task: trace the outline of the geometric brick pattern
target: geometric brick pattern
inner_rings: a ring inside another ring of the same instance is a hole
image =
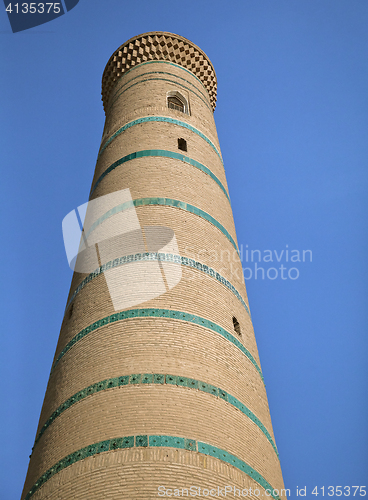
[[[225,338],[241,350],[254,366],[264,382],[261,370],[251,353],[243,345],[239,340],[220,326],[211,321],[196,315],[180,311],[169,309],[132,309],[114,314],[101,319],[83,329],[68,342],[55,361],[51,370],[52,375],[57,365],[66,353],[79,341],[92,332],[107,325],[123,320],[136,317],[151,317],[172,319],[179,320],[191,323],[195,325],[199,325],[220,334],[224,338]]]
[[[266,428],[253,412],[236,398],[222,389],[202,381],[186,377],[175,375],[146,373],[148,374],[139,374],[125,375],[104,380],[96,383],[79,391],[57,408],[45,423],[35,441],[34,447],[46,430],[60,414],[79,401],[100,391],[124,386],[130,384],[136,385],[141,384],[158,384],[162,385],[167,384],[194,389],[208,393],[220,398],[239,409],[243,413],[251,419],[260,429],[264,433],[277,455],[278,453],[276,446],[271,436]]]
[[[102,81],[102,98],[105,111],[112,90],[117,80],[127,71],[133,67],[145,62],[152,60],[163,60],[180,65],[193,73],[201,82],[206,89],[209,95],[212,108],[214,111],[216,105],[217,95],[217,81],[215,72],[211,62],[201,49],[185,38],[174,34],[164,32],[151,32],[133,38],[129,40],[115,51],[108,62],[104,71]]]
[[[141,84],[148,81],[161,81],[173,83],[178,86],[190,92],[200,99],[208,109],[212,111],[212,107],[208,103],[208,97],[205,93],[200,91],[190,82],[186,79],[179,77],[173,73],[165,71],[160,72],[158,71],[143,73],[140,75],[131,79],[122,86],[116,85],[116,91],[114,88],[114,93],[110,97],[111,101],[106,112],[108,113],[122,94],[133,87],[133,86]],[[161,77],[157,76],[162,74],[163,75],[169,75],[181,80],[187,83],[190,87],[188,87],[179,82],[174,80]],[[157,64],[160,63],[164,63],[167,65],[178,66],[173,63],[169,63],[165,61],[147,61],[149,62],[139,64],[140,66],[149,64],[153,63]],[[146,75],[154,75],[159,78],[150,77],[150,78],[143,79],[141,78]],[[137,79],[140,81],[128,85],[133,81]],[[192,85],[196,90],[191,89]]]
[[[182,201],[169,198],[153,197],[151,198],[142,198],[123,203],[115,208],[114,206],[115,213],[127,210],[133,207],[154,206],[163,206],[177,208],[196,215],[211,223],[222,232],[232,245],[239,255],[239,250],[235,241],[227,229],[208,213],[202,210],[197,207]],[[91,226],[85,236],[87,237],[94,229],[111,215],[109,211],[103,215],[95,222]]]
[[[90,195],[92,195],[98,185],[106,175],[119,166],[129,161],[137,158],[148,157],[161,157],[177,159],[183,162],[193,166],[199,169],[203,172],[210,176],[218,185],[224,193],[230,202],[230,199],[226,189],[217,177],[213,174],[209,168],[193,159],[183,155],[179,153],[163,150],[144,150],[131,153],[116,161],[105,170],[96,181],[93,186],[91,190]]]
[[[207,137],[201,132],[186,122],[164,116],[165,117],[157,116],[150,116],[148,117],[143,117],[128,123],[119,129],[101,145],[98,157],[103,153],[107,146],[120,134],[133,126],[138,125],[149,122],[162,122],[171,123],[182,127],[193,132],[199,136],[207,142],[215,152],[221,161],[222,163],[222,158],[219,152],[216,147],[208,137]]]
[[[216,279],[219,282],[231,290],[241,303],[249,315],[251,315],[249,309],[243,298],[235,287],[219,273],[210,267],[202,263],[189,258],[174,254],[167,253],[147,252],[134,254],[115,259],[104,264],[91,273],[81,282],[73,293],[65,308],[68,308],[79,292],[93,279],[109,269],[134,262],[143,261],[154,261],[174,263],[189,267],[198,271],[204,272],[209,276]]]
[[[268,491],[263,496],[279,500],[278,491],[274,489],[270,483],[252,467],[234,455],[220,448],[214,446],[210,444],[183,437],[162,435],[139,435],[135,436],[129,436],[119,437],[92,444],[65,457],[48,470],[39,478],[26,495],[24,500],[29,500],[38,489],[42,486],[54,475],[77,462],[104,452],[112,452],[122,449],[137,447],[161,447],[183,449],[194,452],[198,452],[208,456],[211,456],[230,464],[248,475],[265,490]]]

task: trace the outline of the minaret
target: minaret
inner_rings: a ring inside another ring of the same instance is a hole
[[[217,83],[214,68],[204,52],[186,38],[165,32],[151,32],[131,38],[112,55],[103,73],[102,96],[106,119],[73,279],[21,500],[144,500],[170,496],[284,498],[282,476],[248,303],[225,173],[213,115],[216,102]]]

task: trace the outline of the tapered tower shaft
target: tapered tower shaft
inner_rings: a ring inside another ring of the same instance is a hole
[[[167,495],[176,489],[183,493],[191,487],[218,492],[231,487],[256,498],[255,489],[275,499],[282,495],[283,482],[251,320],[223,163],[213,115],[216,101],[216,74],[209,59],[199,48],[185,38],[165,32],[153,32],[135,37],[124,44],[111,57],[104,72],[102,94],[106,117],[84,228],[84,236],[89,242],[84,249],[92,252],[84,270],[74,274],[22,498],[36,500],[151,499]],[[118,219],[113,232],[102,238],[102,228]]]

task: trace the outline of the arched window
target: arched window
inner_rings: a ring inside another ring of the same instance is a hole
[[[175,97],[168,97],[168,107],[179,111],[184,112],[184,104],[179,98]]]
[[[188,114],[189,114],[189,108],[187,99],[179,92],[177,91],[169,91],[167,94],[167,106],[170,108],[183,113]]]

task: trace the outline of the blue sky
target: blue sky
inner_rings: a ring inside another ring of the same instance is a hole
[[[71,279],[62,241],[61,221],[70,210],[87,201],[104,122],[100,93],[103,68],[116,48],[132,36],[152,30],[170,31],[190,39],[207,53],[215,68],[218,80],[218,103],[215,116],[228,181],[239,245],[250,250],[312,250],[312,262],[285,262],[285,251],[281,262],[257,263],[267,271],[270,267],[297,267],[299,278],[247,279],[247,289],[285,484],[294,499],[296,488],[306,486],[308,500],[314,487],[366,485],[368,474],[367,335],[367,285],[368,81],[368,3],[364,0],[244,0],[231,2],[188,0],[184,3],[110,0],[81,0],[73,10],[54,21],[13,35],[4,9],[0,15],[2,192],[1,197],[2,326],[0,371],[4,393],[0,422],[2,432],[1,499],[11,500],[20,498]],[[254,261],[243,264],[254,271]]]

